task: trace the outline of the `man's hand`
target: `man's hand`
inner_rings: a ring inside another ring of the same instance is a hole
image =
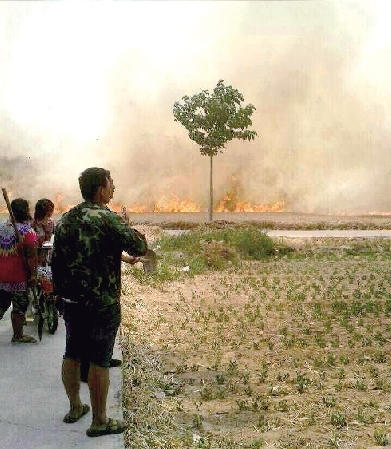
[[[121,259],[122,262],[128,263],[133,265],[134,264],[140,261],[140,259],[139,257],[131,256],[126,254],[122,254]]]
[[[63,298],[59,295],[55,295],[55,305],[58,312],[61,317],[63,315],[64,303]]]
[[[129,217],[127,213],[126,206],[122,206],[120,215],[124,222],[125,221],[128,225],[129,223]]]

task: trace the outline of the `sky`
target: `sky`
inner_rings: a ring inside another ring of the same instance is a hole
[[[252,128],[259,136],[252,142],[232,141],[214,160],[214,186],[216,202],[235,186],[242,202],[268,205],[282,200],[286,211],[324,213],[391,212],[390,174],[391,52],[390,2],[386,0],[294,1],[100,1],[0,2],[0,183],[16,196],[24,196],[33,201],[41,197],[53,198],[58,192],[67,204],[81,200],[76,177],[88,166],[103,166],[111,170],[116,187],[115,201],[122,204],[148,203],[171,197],[192,200],[206,207],[208,199],[209,161],[188,137],[185,129],[173,119],[172,109],[174,102],[205,89],[212,91],[220,79],[243,93],[244,103],[256,106]]]

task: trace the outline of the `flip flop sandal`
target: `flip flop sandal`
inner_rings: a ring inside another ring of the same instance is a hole
[[[13,343],[37,343],[37,340],[33,337],[26,335],[23,336],[19,338],[17,338],[13,337],[11,341]]]
[[[82,412],[79,416],[75,417],[70,415],[70,412],[66,414],[64,418],[63,417],[63,422],[68,423],[74,423],[76,422],[89,412],[90,408],[87,404],[83,404]]]
[[[122,433],[126,430],[127,426],[124,421],[120,421],[112,418],[109,418],[105,428],[91,428],[87,429],[86,434],[87,436],[92,437],[96,437],[113,434],[118,434]]]
[[[122,360],[113,358],[110,361],[110,367],[120,367],[122,364]]]

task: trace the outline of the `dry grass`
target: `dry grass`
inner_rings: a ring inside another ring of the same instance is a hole
[[[223,212],[215,212],[213,224],[236,223],[252,223],[262,228],[275,229],[391,229],[391,215],[326,215],[285,212],[274,213],[270,212],[259,213],[253,212],[248,213],[242,212],[227,213]],[[157,225],[163,228],[171,228],[190,229],[202,223],[209,225],[207,213],[147,213],[145,214],[130,214],[130,220],[135,225]]]
[[[318,239],[311,241],[285,241],[296,249],[294,253],[265,262],[247,261],[225,271],[190,277],[185,272],[179,280],[150,285],[136,281],[130,272],[124,269],[122,343],[124,355],[124,415],[131,425],[125,437],[126,448],[318,448],[340,448],[365,449],[389,445],[390,404],[391,292],[389,280],[391,268],[389,240],[351,240]],[[159,229],[154,228],[149,240],[159,237]]]

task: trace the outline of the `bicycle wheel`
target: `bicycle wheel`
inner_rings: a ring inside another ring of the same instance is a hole
[[[50,334],[54,334],[56,332],[58,325],[58,312],[55,306],[54,301],[45,301],[46,314],[46,318],[48,330]]]
[[[44,322],[45,304],[44,295],[42,291],[42,290],[38,292],[38,320],[37,324],[38,330],[38,335],[40,342],[42,339],[42,334]]]

